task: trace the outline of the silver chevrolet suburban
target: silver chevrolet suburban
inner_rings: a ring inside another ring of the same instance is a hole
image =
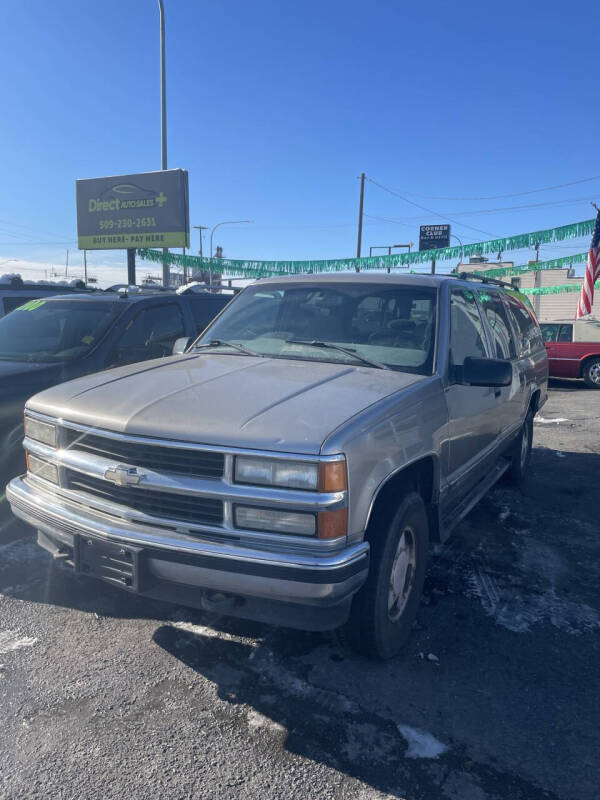
[[[141,594],[222,613],[306,629],[323,630],[343,626],[356,647],[374,658],[388,658],[399,652],[408,637],[422,592],[429,542],[440,542],[502,475],[518,483],[529,469],[534,414],[546,400],[548,365],[539,325],[519,294],[493,282],[452,277],[352,273],[271,278],[246,287],[195,342],[177,342],[174,356],[90,375],[45,391],[28,400],[25,415],[27,474],[12,481],[6,491],[14,513],[38,529],[38,543],[78,572]]]

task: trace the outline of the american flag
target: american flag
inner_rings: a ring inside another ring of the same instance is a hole
[[[591,313],[594,297],[594,284],[600,277],[600,210],[598,210],[587,260],[585,276],[580,295],[575,318],[579,319]]]

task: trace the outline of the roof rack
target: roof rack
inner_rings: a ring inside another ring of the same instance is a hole
[[[482,282],[509,288],[514,290],[516,287],[511,283],[492,278],[476,273],[461,272],[459,273],[455,273],[454,277],[463,280],[478,280]]]

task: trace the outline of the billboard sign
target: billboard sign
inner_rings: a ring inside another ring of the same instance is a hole
[[[90,179],[76,180],[76,191],[78,247],[85,250],[154,247],[190,247],[188,170],[173,169],[161,171]]]
[[[419,246],[419,251],[437,249],[450,246],[450,224],[442,224],[440,225],[424,225],[420,226]]]

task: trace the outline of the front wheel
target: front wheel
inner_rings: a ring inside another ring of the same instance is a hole
[[[383,660],[396,656],[401,650],[409,637],[419,606],[426,570],[429,531],[426,507],[420,495],[411,491],[403,498],[397,511],[381,530],[375,530],[370,542],[371,548],[371,562],[367,581],[355,597],[346,631],[346,637],[355,649],[371,658]]]
[[[583,380],[588,387],[594,389],[600,389],[600,358],[596,357],[588,360],[583,366],[582,373]]]

